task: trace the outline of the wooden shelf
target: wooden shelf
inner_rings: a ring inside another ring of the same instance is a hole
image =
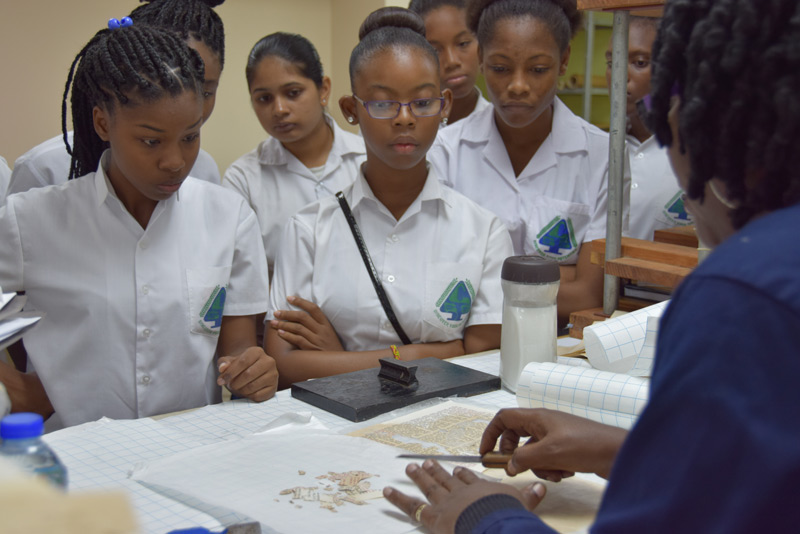
[[[603,266],[606,274],[628,279],[652,283],[667,287],[674,288],[686,277],[697,264],[698,260],[697,249],[679,245],[654,242],[629,238],[622,238],[622,246],[621,257],[610,261],[605,261],[605,240],[597,240],[592,242],[591,259],[593,263]]]
[[[662,230],[656,230],[654,233],[654,241],[662,243],[666,243],[684,246],[692,248],[698,248],[699,244],[694,226],[683,226]]]

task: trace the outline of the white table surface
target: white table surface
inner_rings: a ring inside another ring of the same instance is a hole
[[[354,423],[291,397],[290,390],[284,390],[268,401],[259,404],[240,400],[209,406],[159,419],[119,420],[102,420],[46,434],[45,438],[67,467],[69,475],[69,491],[124,488],[129,494],[140,521],[141,531],[147,533],[165,533],[173,529],[201,526],[221,531],[225,526],[248,519],[226,510],[218,510],[210,514],[194,508],[182,497],[178,501],[127,478],[135,463],[151,460],[210,443],[243,437],[257,431],[276,418],[288,412],[310,412],[334,433],[349,433],[359,428],[390,420],[415,409],[411,406],[359,423]],[[496,375],[499,369],[499,350],[455,359],[454,363]],[[515,396],[508,391],[500,390],[468,398],[470,403],[495,409],[517,406]]]

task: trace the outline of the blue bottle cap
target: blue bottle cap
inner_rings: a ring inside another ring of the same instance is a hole
[[[38,437],[42,435],[44,429],[43,418],[40,414],[22,412],[9,415],[0,420],[0,436],[3,440],[12,439],[26,439]]]

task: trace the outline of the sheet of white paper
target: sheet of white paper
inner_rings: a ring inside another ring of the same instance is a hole
[[[416,527],[409,519],[381,496],[382,488],[389,485],[420,495],[403,472],[408,460],[397,459],[398,449],[355,437],[292,431],[284,433],[272,433],[200,447],[138,466],[132,474],[132,478],[154,489],[166,489],[186,495],[195,500],[227,508],[261,522],[265,530],[280,533],[340,533],[364,532],[366,525],[380,525],[381,534],[404,533]]]
[[[2,310],[16,295],[17,294],[13,292],[7,293],[2,293],[2,288],[0,288],[0,310]]]
[[[0,322],[0,342],[15,335],[16,333],[37,323],[42,318],[39,316],[35,316],[33,317],[19,317]]]
[[[223,526],[246,521],[247,517],[235,514],[226,509],[206,509],[199,511],[187,498],[180,501],[146,487],[130,479],[129,473],[137,462],[147,461],[210,443],[209,439],[203,440],[148,418],[132,420],[114,420],[103,418],[97,421],[63,429],[44,436],[45,441],[52,447],[68,470],[70,491],[113,489],[128,491],[137,513],[143,534],[163,534],[172,530],[201,526],[217,531],[223,531]],[[220,471],[219,476],[224,479],[224,473]]]
[[[625,373],[633,367],[637,356],[643,347],[646,335],[647,318],[651,316],[660,317],[669,302],[665,301],[633,312],[586,327],[583,332],[587,357],[593,367],[600,370],[621,373]]]
[[[630,428],[646,404],[649,391],[649,380],[623,374],[606,372],[579,366],[568,366],[551,363],[531,363],[525,367],[520,377],[517,393],[518,404],[522,407],[541,407],[563,411],[603,423],[624,428]]]
[[[652,316],[647,318],[646,334],[643,346],[636,359],[633,368],[627,373],[632,376],[650,377],[654,361],[660,317]]]

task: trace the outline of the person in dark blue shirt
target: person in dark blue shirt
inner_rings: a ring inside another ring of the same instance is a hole
[[[800,527],[800,351],[793,337],[800,328],[800,85],[800,4],[795,0],[668,0],[653,54],[653,84],[647,120],[660,143],[667,147],[700,239],[715,250],[680,286],[661,320],[649,403],[630,433],[565,414],[543,410],[502,410],[485,431],[480,449],[483,454],[496,446],[514,454],[506,469],[511,476],[531,468],[538,476],[556,481],[577,471],[596,473],[610,479],[592,533],[710,533],[795,532]],[[468,470],[457,468],[452,476],[433,461],[407,467],[407,473],[428,499],[412,498],[391,487],[384,491],[386,498],[434,532],[505,533],[554,532],[533,513],[544,494],[544,486],[537,482],[520,491],[508,485],[480,480]],[[500,0],[494,7],[512,13],[517,0]]]

